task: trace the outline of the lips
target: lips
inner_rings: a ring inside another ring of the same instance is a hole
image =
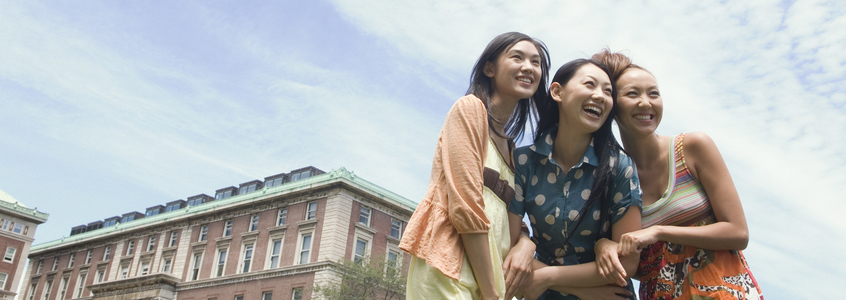
[[[602,115],[602,108],[599,107],[595,105],[589,104],[587,104],[583,106],[583,111],[584,111],[589,114],[599,117]]]
[[[534,79],[532,77],[526,76],[518,76],[517,79],[519,81],[527,83],[532,84]]]
[[[637,114],[633,115],[633,118],[637,120],[652,120],[654,117],[654,115],[650,114]]]

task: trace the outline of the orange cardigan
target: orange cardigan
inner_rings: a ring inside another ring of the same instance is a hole
[[[464,233],[487,233],[491,225],[484,211],[483,192],[483,173],[487,142],[489,135],[486,109],[479,98],[471,94],[458,99],[447,115],[436,146],[429,186],[425,196],[410,219],[400,245],[401,249],[424,260],[450,278],[458,280],[463,262],[464,250],[459,234]]]

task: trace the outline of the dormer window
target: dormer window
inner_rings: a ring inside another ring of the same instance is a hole
[[[261,186],[262,182],[257,180],[256,180],[241,184],[238,193],[240,195],[251,193],[261,188]]]
[[[290,181],[292,182],[311,177],[312,173],[311,170],[306,170],[298,172],[292,174],[291,176],[291,180]]]
[[[237,189],[234,187],[228,187],[216,191],[215,198],[213,199],[217,200],[221,200],[224,199],[237,195]]]

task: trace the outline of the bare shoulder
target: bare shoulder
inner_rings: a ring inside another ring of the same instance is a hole
[[[695,158],[710,154],[713,155],[715,150],[719,154],[716,144],[710,136],[703,132],[697,132],[690,132],[685,134],[683,143],[684,145],[685,154],[686,158]]]

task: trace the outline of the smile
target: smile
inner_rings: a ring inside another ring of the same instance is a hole
[[[517,78],[518,81],[525,82],[531,84],[533,81],[533,79],[529,77],[519,76]]]
[[[589,105],[584,105],[583,108],[584,111],[590,114],[592,114],[598,117],[602,115],[602,109],[594,105],[587,104]]]
[[[633,116],[633,117],[638,120],[651,120],[655,117],[653,115],[649,114],[637,114]]]

